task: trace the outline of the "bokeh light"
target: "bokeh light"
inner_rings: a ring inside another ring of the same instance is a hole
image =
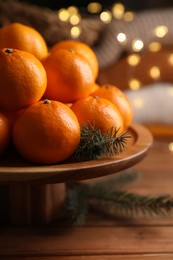
[[[133,78],[129,80],[129,83],[128,83],[131,90],[136,90],[140,89],[141,85],[141,84],[140,80],[136,79],[137,78]]]
[[[160,78],[160,71],[159,67],[155,66],[151,67],[149,71],[149,74],[153,80],[154,78],[155,80]]]
[[[71,37],[71,38],[76,39],[80,36],[81,32],[81,28],[77,26],[73,26],[70,31]]]
[[[96,2],[92,2],[88,4],[87,9],[89,13],[94,14],[99,13],[102,9],[102,5],[100,3]]]
[[[107,24],[108,22],[109,24],[112,19],[112,13],[109,11],[103,11],[100,15],[100,19],[102,22]]]
[[[142,50],[144,46],[144,44],[142,40],[138,39],[134,39],[132,42],[132,49],[134,52],[138,52]]]
[[[160,50],[161,50],[162,46],[161,43],[154,41],[155,42],[151,42],[148,47],[148,49],[152,52],[156,52]]]
[[[121,3],[115,3],[112,7],[112,11],[113,17],[117,19],[121,19],[123,17],[125,9],[124,5]]]
[[[132,54],[127,57],[127,62],[130,66],[134,66],[138,65],[141,59],[140,55],[136,54]]]
[[[123,32],[119,33],[118,33],[117,37],[116,37],[119,43],[123,44],[126,43],[127,38],[125,33],[121,33]]]
[[[161,26],[157,26],[154,30],[154,35],[158,37],[159,38],[163,38],[168,32],[168,27],[164,25],[159,25]]]

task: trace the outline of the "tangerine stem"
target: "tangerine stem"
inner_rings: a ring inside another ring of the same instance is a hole
[[[9,53],[13,53],[13,49],[9,48],[8,48],[4,50],[6,51],[4,52]]]
[[[46,99],[42,102],[44,102],[44,104],[50,104],[52,102],[48,99]]]

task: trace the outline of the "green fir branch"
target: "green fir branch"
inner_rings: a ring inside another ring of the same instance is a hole
[[[96,192],[89,197],[89,205],[107,214],[108,215],[112,215],[116,216],[120,215],[124,216],[149,215],[147,216],[158,215],[169,215],[169,214],[173,208],[173,199],[166,195],[164,196],[155,197],[145,196],[139,195],[135,193],[129,193],[125,191],[115,191],[109,192],[109,191],[105,189],[105,190],[98,191],[97,195]]]
[[[66,206],[68,217],[74,226],[80,226],[84,224],[88,215],[89,206],[88,201],[88,187],[79,183],[71,183],[67,185],[68,190],[66,202]]]
[[[119,130],[117,130],[113,127],[112,127],[105,133],[104,133],[99,129],[95,128],[95,126],[91,124],[88,125],[84,124],[81,128],[81,136],[80,143],[76,150],[75,155],[76,160],[80,161],[87,160],[91,160],[98,159],[104,157],[112,157],[119,154],[123,152],[123,151],[126,147],[127,139],[132,137],[131,136],[128,132],[124,132],[123,134],[119,136],[118,134]]]
[[[124,171],[124,180],[118,177],[114,178],[110,178],[102,182],[90,183],[79,182],[73,183],[68,183],[67,186],[68,193],[67,200],[67,208],[70,218],[74,226],[80,226],[84,224],[86,220],[91,209],[99,210],[99,212],[106,214],[109,216],[114,217],[121,216],[125,217],[134,216],[158,216],[168,216],[172,213],[173,207],[173,198],[167,195],[162,195],[155,197],[144,195],[140,195],[135,193],[131,193],[120,189],[120,186],[135,180],[139,175],[133,172]],[[130,173],[132,176],[130,179]]]

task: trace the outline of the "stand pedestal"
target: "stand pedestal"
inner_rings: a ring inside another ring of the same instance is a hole
[[[0,223],[7,223],[19,225],[27,225],[35,223],[42,224],[46,224],[51,223],[63,216],[65,208],[66,190],[65,182],[85,180],[104,176],[115,173],[128,168],[134,165],[143,159],[151,146],[153,140],[149,131],[144,127],[138,124],[133,124],[129,130],[131,137],[128,141],[125,151],[114,158],[108,158],[97,160],[82,162],[66,163],[57,165],[43,166],[26,166],[15,158],[11,161],[5,160],[0,160],[0,206],[1,210],[0,215]]]
[[[28,225],[36,223],[42,224],[46,224],[51,223],[55,221],[59,218],[63,216],[65,208],[66,189],[64,183],[59,183],[57,184],[32,185],[26,184],[19,184],[4,186],[0,187],[1,203],[4,207],[3,214],[4,215],[0,217],[6,222],[17,225]]]

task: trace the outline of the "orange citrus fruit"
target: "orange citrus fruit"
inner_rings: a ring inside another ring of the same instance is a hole
[[[0,72],[1,70],[0,77],[0,108],[8,110],[16,110],[24,108],[38,101],[43,95],[45,91],[47,82],[47,78],[45,70],[43,66],[39,60],[35,56],[30,53],[24,51],[13,49],[5,48],[0,50]]]
[[[44,100],[34,104],[26,109],[18,118],[15,122],[13,129],[13,138],[14,144],[18,152],[26,159],[32,162],[42,164],[51,164],[59,162],[64,160],[71,156],[74,152],[78,145],[80,140],[80,127],[77,118],[71,109],[67,106],[61,102],[55,101]]]
[[[95,82],[93,83],[92,84],[92,93],[91,91],[90,95],[93,95],[94,92],[99,89],[100,86]]]
[[[71,50],[61,49],[52,53],[43,60],[42,63],[46,71],[47,75],[47,87],[45,93],[45,98],[51,99],[66,103],[71,103],[81,98],[88,96],[92,92],[94,79],[92,71],[86,59],[79,54]]]
[[[133,109],[131,104],[128,98],[123,91],[122,91],[117,87],[113,85],[106,84],[99,87],[94,93],[93,91],[92,95],[97,96],[108,99],[110,101],[117,107],[121,114],[123,118],[124,122],[124,128],[126,129],[131,125],[133,118]]]
[[[77,53],[85,57],[92,69],[94,76],[95,80],[97,78],[99,69],[98,61],[97,57],[95,53],[90,46],[82,42],[77,41],[73,40],[64,40],[59,42],[55,44],[54,44],[50,50],[50,52],[54,52],[60,49],[68,49],[66,50],[72,49]]]
[[[1,112],[0,113],[0,155],[6,150],[10,142],[11,138],[11,130],[9,122],[6,116]]]
[[[25,109],[21,109],[19,110],[8,110],[2,111],[4,115],[5,115],[9,122],[11,128],[12,128],[14,123],[16,120],[21,114],[24,110]]]
[[[30,52],[31,53],[37,57],[38,59],[42,59],[43,58],[48,54],[48,50],[47,45],[43,37],[38,31],[31,27],[20,23],[12,23],[2,27],[0,30],[0,48],[12,48]]]
[[[107,132],[111,127],[115,127],[116,130],[120,130],[117,132],[120,134],[122,133],[124,129],[123,124],[123,120],[121,115],[117,108],[108,100],[103,98],[101,98],[94,96],[91,96],[84,98],[77,101],[71,106],[72,111],[75,113],[81,126],[85,124],[89,126],[92,125],[103,132]]]

